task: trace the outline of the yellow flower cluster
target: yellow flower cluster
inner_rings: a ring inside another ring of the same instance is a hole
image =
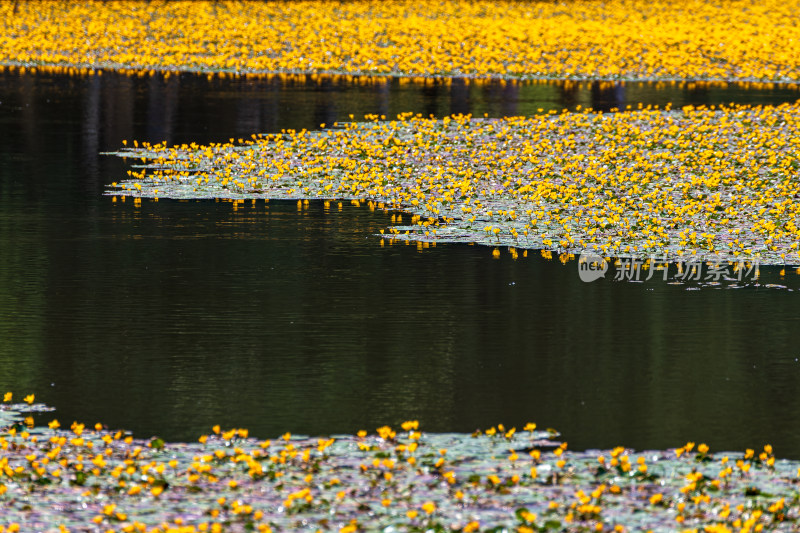
[[[554,114],[493,120],[456,116],[439,120],[402,115],[395,121],[352,122],[317,132],[289,131],[238,144],[168,147],[160,145],[125,150],[119,155],[151,159],[152,171],[128,171],[132,179],[112,189],[114,193],[139,197],[256,199],[260,198],[343,199],[369,202],[370,207],[399,209],[413,213],[412,227],[392,227],[386,237],[434,242],[462,241],[573,253],[588,251],[608,256],[633,256],[677,260],[687,256],[730,261],[757,260],[764,264],[800,264],[800,181],[796,180],[800,164],[800,104],[762,107],[684,108],[679,111],[644,109],[604,114],[590,112]]]
[[[539,431],[530,423],[521,431],[501,425],[471,434],[423,434],[417,421],[406,421],[398,431],[384,425],[371,435],[365,431],[333,438],[297,438],[288,433],[277,439],[261,441],[251,438],[247,430],[214,428],[195,443],[165,443],[160,439],[142,440],[97,424],[91,427],[74,421],[67,429],[54,419],[45,427],[36,427],[30,410],[49,410],[43,405],[0,405],[0,533],[35,531],[99,531],[167,533],[321,530],[351,533],[392,529],[400,531],[541,531],[546,530],[614,532],[699,528],[705,531],[795,531],[799,510],[796,492],[798,461],[776,460],[771,445],[734,455],[710,454],[708,445],[689,443],[676,450],[637,452],[621,447],[606,451],[570,452],[553,430]]]
[[[756,2],[688,0],[628,0],[551,2],[495,1],[386,0],[267,2],[165,1],[108,1],[64,2],[51,0],[0,3],[0,64],[89,66],[107,68],[254,72],[314,72],[451,76],[663,79],[800,80],[800,26],[794,23],[800,8],[798,0],[761,0]]]

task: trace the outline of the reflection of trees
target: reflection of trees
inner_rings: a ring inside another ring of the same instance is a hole
[[[88,80],[82,124],[82,139],[83,143],[82,160],[87,168],[88,191],[97,190],[98,168],[98,156],[100,144],[101,104],[102,92],[101,79],[97,76],[91,76]]]
[[[8,80],[9,87],[9,91],[13,91],[19,98],[22,116],[20,132],[22,130],[26,149],[32,154],[40,152],[42,148],[42,137],[39,133],[38,128],[39,120],[36,94],[34,77],[30,76],[23,76],[19,78]]]
[[[136,108],[141,105],[138,97],[139,92],[135,79],[128,76],[124,76],[104,74],[102,78],[103,89],[102,106],[103,127],[102,132],[103,136],[102,143],[105,149],[111,149],[118,148],[122,139],[132,140],[141,134],[137,131]]]
[[[174,121],[177,110],[180,81],[180,75],[171,75],[166,78],[162,76],[150,76],[147,85],[147,107],[146,124],[147,138],[172,143],[174,135]]]
[[[563,83],[555,82],[555,86],[559,97],[558,101],[562,107],[570,109],[575,107],[579,103],[578,99],[578,95],[580,91],[580,84],[575,82],[568,81]]]
[[[491,115],[501,117],[510,117],[520,115],[521,84],[499,80],[493,80],[479,86],[481,97]]]
[[[320,124],[332,125],[338,118],[336,107],[336,97],[334,84],[330,77],[324,77],[317,85],[314,90],[315,94],[315,103],[313,111],[313,119],[318,129]]]
[[[520,85],[516,83],[503,83],[501,89],[501,95],[500,99],[501,105],[501,116],[513,116],[518,115],[517,107],[519,99],[519,91]]]
[[[442,88],[439,82],[435,81],[434,83],[427,83],[420,89],[422,100],[422,113],[423,117],[427,117],[431,116],[435,117],[439,116],[439,110],[441,99]]]
[[[687,83],[685,89],[686,95],[686,99],[694,105],[711,105],[711,89],[709,85],[705,83]]]
[[[387,116],[390,119],[395,119],[397,112],[393,116],[390,110],[391,98],[391,81],[387,80],[374,84],[374,93],[379,115]]]
[[[560,110],[563,106],[559,100],[560,96],[556,84],[548,83],[539,84],[519,85],[514,90],[518,104],[511,115],[523,115],[532,116],[538,114],[540,109],[547,111],[553,109]],[[502,106],[496,111],[492,110],[494,115],[503,115]]]
[[[454,79],[450,85],[450,114],[470,114],[472,107],[470,101],[470,89],[463,79]]]
[[[614,108],[622,110],[625,109],[626,102],[625,95],[625,86],[619,83],[593,81],[591,85],[591,106],[593,110],[607,112]]]

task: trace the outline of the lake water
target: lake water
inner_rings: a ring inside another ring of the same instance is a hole
[[[391,213],[313,203],[300,212],[294,202],[247,203],[235,209],[227,202],[115,202],[102,194],[107,183],[125,178],[126,162],[98,153],[119,148],[123,139],[204,143],[289,128],[309,128],[374,112],[392,117],[407,110],[440,117],[452,113],[501,116],[588,105],[598,109],[653,104],[779,103],[800,98],[797,89],[702,88],[676,85],[632,84],[617,87],[454,83],[425,85],[396,81],[368,84],[336,80],[209,80],[201,76],[66,76],[0,73],[0,391],[30,392],[54,407],[61,422],[101,422],[146,436],[194,440],[213,425],[248,427],[254,435],[271,438],[285,431],[308,434],[347,433],[416,418],[427,431],[470,431],[500,423],[519,427],[529,420],[559,429],[573,449],[626,445],[640,449],[679,446],[689,440],[706,441],[715,449],[740,449],[773,443],[779,456],[800,458],[800,318],[797,293],[800,277],[792,269],[762,268],[760,284],[731,289],[649,282],[580,281],[576,267],[538,256],[493,259],[489,248],[451,244],[420,250],[413,245],[380,246],[375,234],[390,224]]]

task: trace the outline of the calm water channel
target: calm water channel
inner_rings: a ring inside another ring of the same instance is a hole
[[[405,110],[441,116],[456,112],[502,116],[581,105],[604,109],[626,105],[795,101],[800,93],[791,89],[756,90],[643,85],[565,88],[554,85],[473,85],[358,84],[334,81],[214,80],[190,75],[136,78],[114,75],[78,77],[0,74],[0,391],[35,392],[38,399],[58,408],[57,418],[131,429],[139,435],[192,440],[215,424],[250,428],[257,437],[272,437],[285,431],[308,434],[344,433],[417,418],[428,431],[469,431],[501,422],[519,426],[529,420],[559,429],[573,449],[622,445],[643,448],[678,446],[689,440],[706,441],[715,449],[741,449],[771,442],[780,456],[800,458],[800,318],[797,292],[759,287],[693,290],[665,283],[581,282],[575,268],[538,257],[493,259],[487,247],[440,246],[419,252],[414,246],[380,246],[373,234],[388,226],[391,215],[348,206],[328,211],[316,204],[299,213],[294,203],[273,202],[236,209],[224,202],[116,202],[102,195],[105,184],[125,178],[125,162],[98,153],[119,148],[123,139],[201,143],[290,128],[311,128],[371,112],[393,116]],[[798,289],[800,275],[762,268],[762,280]]]

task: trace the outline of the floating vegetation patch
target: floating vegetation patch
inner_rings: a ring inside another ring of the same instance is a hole
[[[686,79],[800,81],[800,27],[794,22],[800,6],[797,0],[746,2],[727,0],[711,3],[700,0],[636,0],[536,2],[478,0],[467,2],[410,1],[186,2],[105,1],[71,2],[30,0],[0,3],[0,62],[9,65],[65,65],[94,68],[246,72],[325,73],[376,75],[598,79]]]
[[[675,450],[638,452],[621,447],[604,451],[572,452],[553,430],[541,431],[532,423],[519,430],[501,425],[473,434],[430,434],[421,432],[416,421],[403,423],[401,428],[380,427],[375,433],[313,438],[284,435],[273,440],[257,441],[244,429],[223,430],[218,426],[194,443],[167,443],[157,437],[142,441],[127,433],[75,422],[64,428],[55,418],[38,428],[27,411],[48,411],[29,396],[26,404],[2,404],[0,414],[0,531],[143,531],[154,532],[318,530],[327,531],[667,531],[701,529],[708,531],[796,531],[800,514],[798,461],[776,460],[770,445],[740,453],[711,454],[707,445],[690,443]]]
[[[466,115],[436,120],[406,114],[391,122],[370,115],[367,122],[349,122],[319,131],[288,131],[225,144],[174,146],[136,144],[115,154],[141,160],[142,168],[129,171],[130,179],[110,187],[109,194],[156,198],[303,199],[344,200],[412,213],[411,225],[391,227],[383,238],[436,242],[469,242],[498,246],[657,259],[666,262],[698,258],[702,260],[775,264],[799,264],[800,160],[800,104],[778,106],[703,108],[686,107],[679,111],[648,109],[611,113],[580,112],[499,119],[474,119]]]

